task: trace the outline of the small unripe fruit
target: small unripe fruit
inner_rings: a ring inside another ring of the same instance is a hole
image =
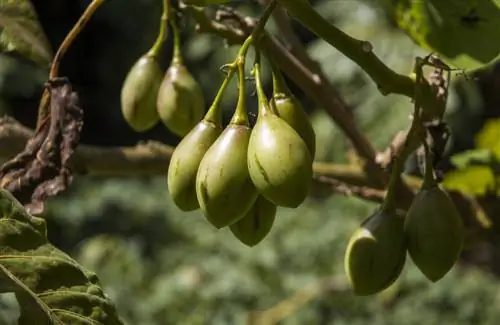
[[[345,255],[345,270],[350,284],[353,290],[356,295],[365,296],[375,294],[389,287],[400,275],[406,260],[406,243],[403,229],[404,225],[404,219],[391,212],[380,209],[373,214],[363,222],[350,239]]]
[[[247,125],[230,124],[207,151],[200,164],[196,180],[196,191],[201,210],[210,222],[219,229],[230,225],[243,218],[257,199],[257,191],[250,178],[247,165],[247,156],[248,146],[251,130]]]
[[[453,202],[447,194],[436,185],[427,187],[423,187],[415,197],[408,211],[405,222],[405,231],[407,238],[409,254],[415,264],[420,270],[430,281],[435,282],[439,280],[450,271],[456,262],[462,249],[464,236],[463,223],[459,213]]]
[[[222,132],[221,126],[211,121],[203,120],[185,136],[177,146],[171,157],[168,173],[168,186],[169,192],[175,204],[183,211],[191,211],[199,208],[196,192],[196,177],[200,163],[206,153]]]
[[[252,247],[259,243],[267,236],[271,229],[274,222],[277,210],[277,206],[267,200],[261,196],[259,196],[249,212],[240,220],[229,227],[234,236],[240,240],[245,245]]]
[[[121,106],[123,117],[132,128],[137,132],[143,132],[151,128],[158,123],[159,119],[158,113],[156,107],[156,100],[162,76],[161,69],[156,60],[153,56],[144,55],[133,65],[127,75],[121,90]]]
[[[251,178],[261,195],[276,205],[293,208],[298,207],[305,199],[308,194],[312,181],[312,157],[304,141],[290,125],[269,110],[261,110],[251,136],[248,151],[248,166]]]
[[[316,138],[315,133],[308,116],[305,112],[299,100],[292,94],[288,95],[282,94],[275,94],[270,102],[271,106],[277,115],[286,122],[302,137],[310,152],[312,158],[314,158],[316,149]]]
[[[183,137],[202,119],[205,113],[205,102],[202,90],[198,83],[193,77],[182,63],[174,62],[167,70],[159,89],[157,99],[157,109],[161,120],[168,129],[178,136]]]

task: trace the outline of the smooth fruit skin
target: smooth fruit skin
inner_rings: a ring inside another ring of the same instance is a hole
[[[251,178],[261,195],[276,205],[293,208],[298,207],[305,199],[308,194],[311,185],[313,172],[312,167],[312,158],[304,141],[286,122],[274,114],[270,113],[260,113],[251,135],[248,153],[248,166]]]
[[[404,233],[404,219],[395,215],[382,210],[378,210],[366,219],[350,238],[345,255],[345,270],[350,284],[355,294],[361,296],[365,296],[375,294],[389,287],[400,275],[406,260],[406,245]]]
[[[196,180],[196,188],[197,198],[201,209],[209,221],[218,229],[231,225],[244,217],[257,199],[257,191],[250,178],[247,166],[247,152],[251,129],[243,125],[230,124],[209,149],[201,161]]]
[[[246,245],[252,247],[259,243],[267,236],[271,229],[274,222],[277,210],[277,206],[261,196],[259,196],[249,212],[240,220],[228,227],[233,235]]]
[[[439,280],[450,271],[458,259],[463,246],[464,234],[463,222],[457,209],[450,197],[441,189],[437,185],[427,188],[423,188],[415,197],[408,211],[405,222],[405,231],[407,238],[409,255],[420,270],[430,281],[435,282]]]
[[[288,96],[278,94],[273,97],[270,102],[271,106],[278,116],[286,122],[301,136],[308,148],[313,158],[314,158],[316,150],[316,136],[308,116],[305,112],[299,100],[294,95]]]
[[[184,136],[204,117],[205,111],[205,102],[202,90],[198,83],[189,72],[185,66],[179,63],[174,62],[168,69],[159,88],[157,100],[157,107],[160,118],[165,126],[175,134],[180,137]]]
[[[173,153],[169,165],[167,181],[169,193],[177,207],[183,211],[192,211],[198,209],[199,205],[196,193],[196,176],[202,159],[210,147],[222,133],[222,128],[211,121],[203,120],[180,141]]]
[[[162,71],[155,58],[150,56],[144,55],[131,67],[125,79],[121,92],[121,107],[124,118],[131,127],[137,132],[143,132],[151,128],[158,123],[159,119],[156,107],[156,100],[162,77]]]

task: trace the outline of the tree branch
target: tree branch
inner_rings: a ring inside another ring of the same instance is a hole
[[[347,113],[346,105],[337,92],[319,71],[312,71],[298,59],[281,43],[273,36],[266,35],[262,41],[267,53],[272,56],[280,66],[281,70],[299,86],[305,92],[308,97],[316,102],[318,106],[323,108],[330,116],[337,125],[347,135],[358,154],[364,161],[369,172],[368,175],[375,182],[380,185],[385,185],[387,176],[384,170],[377,165],[376,160],[376,151],[363,133],[359,129],[354,119],[351,114]],[[203,9],[187,6],[182,9],[193,18],[198,23],[197,30],[200,32],[214,34],[226,39],[231,44],[240,44],[245,40],[246,36],[250,34],[252,29],[255,24],[255,20],[250,18],[244,18],[242,30],[219,23],[208,18]]]

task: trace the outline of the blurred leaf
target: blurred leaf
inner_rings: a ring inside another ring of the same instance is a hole
[[[384,3],[389,10],[397,24],[418,44],[424,48],[438,53],[451,64],[462,69],[475,69],[487,64],[500,56],[500,42],[496,41],[498,37],[498,26],[500,26],[500,0],[465,1],[461,0],[427,0],[423,1],[405,0],[384,0]]]
[[[476,139],[476,147],[481,148],[489,149],[495,156],[500,161],[500,119],[491,119],[486,121],[481,131],[477,134]]]
[[[47,241],[45,220],[29,215],[14,197],[7,191],[0,189],[0,212],[2,216],[0,226],[0,292],[14,292],[19,302],[20,312],[19,324],[46,324],[97,324],[122,324],[111,301],[105,295],[99,285],[99,280],[95,274],[83,268],[67,255],[53,246]]]
[[[490,163],[492,159],[492,154],[491,150],[487,149],[473,149],[456,154],[451,157],[451,161],[457,168],[461,169],[466,167],[470,165],[476,164],[485,165]]]
[[[0,51],[5,52],[17,52],[26,58],[47,67],[52,59],[52,51],[37,18],[36,13],[29,0],[0,0]]]
[[[450,172],[446,175],[443,184],[447,189],[459,191],[473,195],[483,195],[490,191],[494,190],[496,185],[494,173],[490,167],[486,166],[472,166]]]

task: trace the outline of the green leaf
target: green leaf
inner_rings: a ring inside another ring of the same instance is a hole
[[[476,136],[476,146],[479,148],[489,149],[498,160],[500,160],[500,119],[492,119],[485,122],[485,124],[480,132]]]
[[[492,159],[492,151],[486,148],[484,149],[475,149],[466,151],[456,154],[451,157],[451,161],[454,166],[460,169],[464,168],[471,165],[487,165],[491,163]]]
[[[457,68],[466,69],[476,69],[487,64],[500,57],[500,44],[497,40],[500,23],[500,0],[427,0],[423,1],[405,0],[383,0],[385,4],[396,23],[418,44],[425,49],[439,53],[442,58]]]
[[[48,66],[52,59],[52,50],[38,20],[36,13],[29,0],[0,0],[0,52],[17,52],[26,58],[35,62],[43,66]]]
[[[491,168],[487,166],[471,166],[466,168],[450,172],[446,175],[443,181],[443,186],[450,190],[458,191],[472,195],[482,195],[495,190],[496,181],[495,180],[495,176]]]
[[[85,269],[70,257],[49,243],[46,237],[46,225],[43,219],[29,215],[17,200],[7,191],[0,188],[0,292],[14,292],[19,302],[21,314],[18,323],[22,325],[35,324],[53,324],[96,325],[100,324],[113,325],[123,324],[117,315],[115,307],[106,295],[102,291],[96,274]]]

